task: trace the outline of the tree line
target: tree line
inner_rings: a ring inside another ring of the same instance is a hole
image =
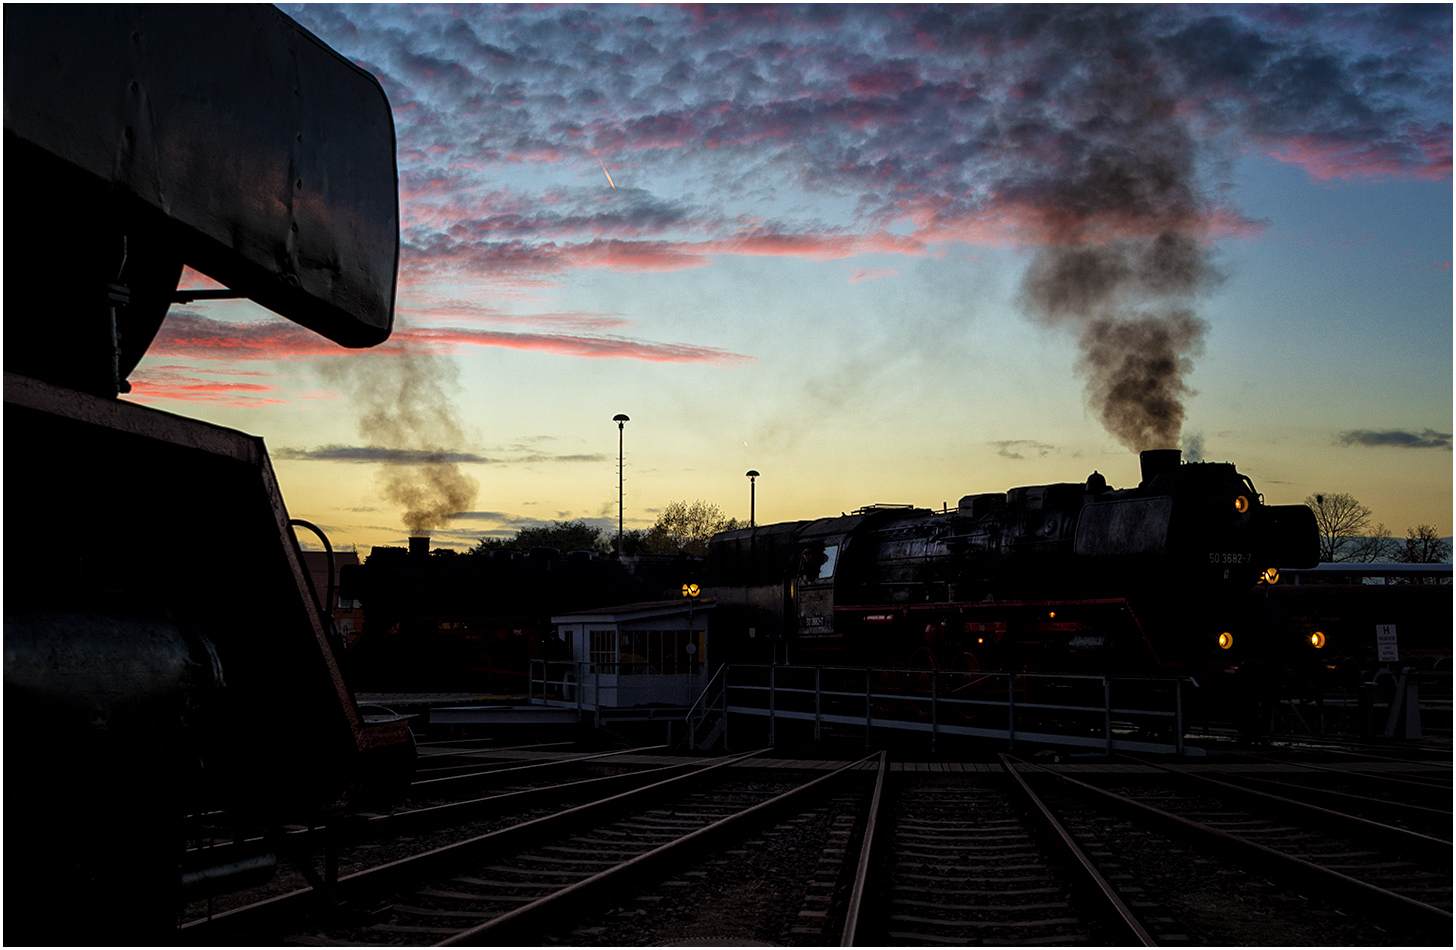
[[[1451,560],[1451,545],[1441,538],[1435,525],[1422,523],[1407,529],[1405,540],[1393,538],[1383,522],[1372,524],[1373,512],[1348,493],[1326,493],[1309,495],[1304,502],[1313,511],[1320,535],[1320,559],[1322,563],[1359,562],[1445,563]]]
[[[1372,511],[1348,493],[1324,493],[1309,495],[1304,501],[1313,511],[1319,532],[1320,562],[1365,562],[1444,563],[1451,560],[1451,545],[1440,537],[1435,525],[1422,523],[1407,529],[1405,539],[1394,538],[1383,523],[1372,523]],[[622,538],[623,555],[706,555],[709,538],[718,532],[746,527],[745,523],[725,515],[714,503],[675,501],[667,505],[650,528],[625,531]],[[504,549],[527,551],[540,546],[564,551],[585,550],[604,556],[617,550],[617,533],[578,519],[519,529],[512,538],[483,538],[467,553],[478,555]]]
[[[698,501],[675,501],[664,507],[651,528],[623,531],[621,552],[626,556],[686,554],[705,557],[709,540],[715,533],[748,526],[726,515],[714,503]],[[556,548],[562,551],[585,550],[601,555],[615,553],[617,549],[617,532],[590,524],[583,518],[518,529],[511,538],[483,538],[467,553],[478,555],[506,549],[525,551],[538,547]]]

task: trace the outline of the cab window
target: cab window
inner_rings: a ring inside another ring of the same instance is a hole
[[[838,550],[838,544],[821,545],[815,544],[805,549],[802,554],[799,572],[801,581],[808,583],[832,580],[836,566]]]

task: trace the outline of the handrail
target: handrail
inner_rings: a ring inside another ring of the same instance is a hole
[[[844,679],[828,685],[823,681],[831,667],[734,663],[732,674],[724,673],[724,713],[767,717],[770,745],[774,742],[776,721],[812,722],[816,738],[823,723],[863,727],[867,743],[874,728],[928,732],[933,751],[940,736],[969,736],[998,739],[1011,743],[1023,740],[1116,750],[1183,752],[1183,703],[1189,688],[1199,686],[1193,677],[990,671],[917,670],[900,667],[833,667]],[[970,678],[983,686],[970,698],[952,685],[959,678]],[[1094,717],[1092,727],[1080,720],[1071,726],[1056,717],[1064,711]],[[876,673],[892,674],[896,683],[878,683]],[[886,710],[883,700],[910,705]],[[830,712],[823,702],[832,697],[836,707]],[[863,691],[854,688],[857,677],[863,677]],[[812,689],[804,678],[813,673]],[[939,714],[949,710],[949,721]]]
[[[699,706],[703,704],[709,692],[727,667],[727,663],[720,663],[712,676],[701,692],[699,696],[689,708],[685,718],[690,722]]]

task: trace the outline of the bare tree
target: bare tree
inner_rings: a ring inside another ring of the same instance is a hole
[[[726,517],[716,504],[700,501],[670,503],[663,509],[654,525],[647,533],[647,547],[650,554],[674,554],[683,553],[700,556],[707,554],[707,542],[714,534],[742,526],[735,519]]]
[[[1320,535],[1320,562],[1371,562],[1390,558],[1395,552],[1389,531],[1382,522],[1371,527],[1370,518],[1372,511],[1348,493],[1312,494],[1304,500],[1314,513]]]
[[[1436,527],[1431,524],[1420,524],[1415,527],[1407,529],[1404,545],[1395,553],[1395,560],[1408,563],[1445,563],[1451,560],[1451,547],[1447,542],[1440,538]]]

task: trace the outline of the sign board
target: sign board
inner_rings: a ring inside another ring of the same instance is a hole
[[[1376,626],[1377,660],[1381,662],[1394,662],[1399,660],[1396,625],[1383,624]]]

